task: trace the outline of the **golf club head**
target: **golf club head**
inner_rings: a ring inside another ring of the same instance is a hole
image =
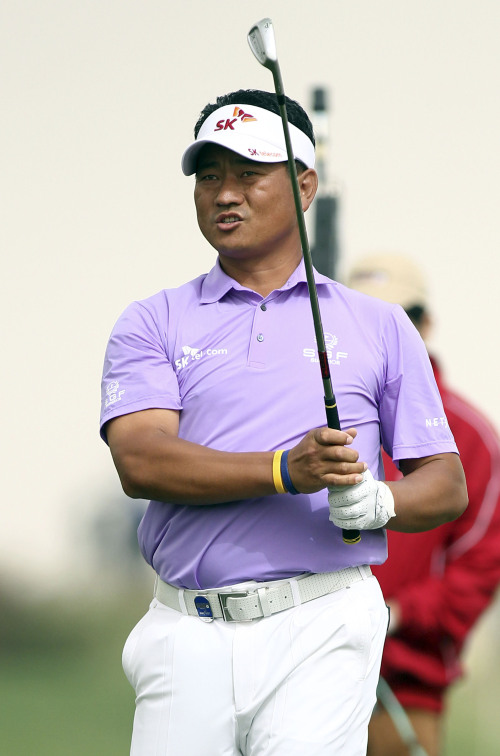
[[[277,53],[273,25],[270,18],[264,18],[255,24],[248,33],[247,38],[251,49],[254,55],[261,65],[271,70],[275,69],[277,62]]]

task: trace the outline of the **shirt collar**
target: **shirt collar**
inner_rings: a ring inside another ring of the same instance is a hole
[[[214,266],[205,278],[202,285],[200,303],[205,304],[212,303],[221,300],[230,290],[241,291],[251,291],[226,274],[221,267],[219,258]],[[299,284],[304,283],[307,285],[307,277],[304,262],[302,259],[300,263],[293,272],[288,280],[278,291],[284,291],[289,290]],[[335,286],[336,282],[314,270],[315,284]]]

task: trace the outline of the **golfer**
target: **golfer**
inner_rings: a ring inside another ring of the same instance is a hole
[[[317,288],[342,431],[325,428],[324,405],[309,298],[281,121],[275,94],[240,90],[205,106],[195,128],[195,139],[181,157],[184,175],[194,175],[194,198],[200,232],[218,254],[212,270],[178,288],[165,290],[129,306],[115,324],[105,356],[101,428],[127,495],[152,500],[138,530],[141,551],[157,575],[151,608],[128,637],[123,654],[124,669],[137,695],[131,754],[135,756],[327,756],[360,756],[366,752],[368,722],[373,708],[388,615],[378,583],[369,569],[387,558],[385,527],[411,532],[429,529],[460,516],[468,503],[462,468],[423,343],[402,308],[368,297],[317,274]],[[304,211],[312,204],[317,188],[312,125],[300,105],[287,99],[292,143]],[[379,439],[405,475],[400,481],[383,483]],[[361,529],[361,542],[352,546],[343,542],[341,529]]]

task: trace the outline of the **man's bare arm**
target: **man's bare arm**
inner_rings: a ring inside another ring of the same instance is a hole
[[[396,516],[388,521],[386,527],[391,530],[402,532],[419,532],[431,529],[459,517],[467,509],[468,497],[464,472],[459,456],[454,453],[445,453],[417,459],[403,460],[399,464],[404,476],[401,480],[387,483],[394,495]]]
[[[151,409],[121,416],[110,421],[106,426],[108,442],[125,493],[133,498],[141,498],[189,504],[213,504],[269,495],[276,493],[272,472],[273,451],[233,453],[219,451],[178,438],[179,413],[173,410]],[[349,446],[357,433],[353,428],[348,432],[320,428],[311,430],[290,452],[290,472],[293,483],[299,491],[311,493],[325,488],[329,482],[347,485],[356,483],[366,466],[358,460],[358,453]]]

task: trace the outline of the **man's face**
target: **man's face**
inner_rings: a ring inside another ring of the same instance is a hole
[[[194,196],[199,227],[206,239],[221,255],[237,259],[264,257],[270,253],[276,255],[279,251],[296,250],[298,236],[296,215],[290,179],[286,163],[261,163],[249,160],[223,147],[208,144],[202,149],[198,160]]]

